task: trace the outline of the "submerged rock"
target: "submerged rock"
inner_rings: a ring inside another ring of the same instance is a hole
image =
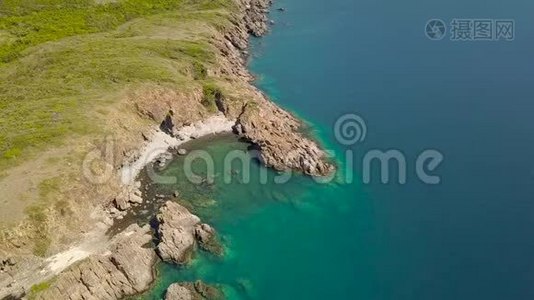
[[[217,237],[216,232],[210,225],[206,224],[200,224],[195,227],[195,236],[198,242],[200,247],[206,251],[219,256],[223,254],[223,248],[219,241]]]
[[[165,300],[192,300],[193,298],[191,291],[185,287],[184,287],[179,284],[175,283],[170,286],[169,287],[166,292]]]
[[[216,287],[205,283],[201,281],[197,281],[193,283],[175,283],[168,287],[166,294],[165,300],[220,300],[224,299],[223,293]]]

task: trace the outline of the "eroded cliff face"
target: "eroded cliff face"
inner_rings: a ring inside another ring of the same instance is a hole
[[[252,0],[243,2],[243,7],[245,7],[243,21],[237,24],[233,30],[225,34],[226,43],[219,43],[220,54],[229,61],[234,74],[247,74],[236,76],[238,79],[247,83],[248,98],[244,101],[225,101],[225,105],[232,107],[229,111],[240,113],[236,117],[235,133],[256,146],[260,153],[263,163],[267,166],[282,171],[293,170],[300,171],[308,175],[317,176],[329,175],[335,168],[327,159],[326,155],[315,142],[303,134],[303,124],[292,115],[272,102],[262,93],[250,83],[251,77],[246,68],[243,54],[248,44],[248,33],[259,37],[267,32],[267,13],[271,2],[266,0]]]

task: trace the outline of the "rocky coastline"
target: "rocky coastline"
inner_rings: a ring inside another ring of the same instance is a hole
[[[105,214],[103,224],[109,227],[114,221],[122,218],[128,210],[144,201],[135,177],[141,168],[155,159],[166,156],[165,151],[196,136],[185,137],[180,133],[183,128],[195,128],[193,121],[202,122],[216,115],[227,124],[232,124],[216,132],[231,130],[238,136],[258,149],[261,161],[268,167],[281,171],[295,171],[314,176],[325,176],[334,171],[334,167],[318,144],[302,134],[302,122],[269,100],[264,94],[251,84],[253,77],[247,69],[246,62],[249,35],[260,36],[268,32],[270,0],[235,0],[241,11],[233,17],[235,21],[232,28],[213,38],[213,43],[218,52],[218,67],[207,71],[212,75],[226,79],[220,83],[221,91],[214,93],[216,112],[205,115],[192,109],[191,115],[200,116],[199,120],[184,119],[184,114],[173,113],[181,109],[179,101],[163,107],[154,103],[158,96],[149,103],[141,97],[134,103],[140,113],[162,124],[143,139],[148,148],[163,141],[164,150],[154,157],[143,158],[143,149],[125,156],[122,168],[122,191],[100,207],[98,214]],[[45,290],[30,290],[27,282],[21,282],[0,291],[0,298],[16,299],[29,295],[35,299],[119,299],[147,291],[155,279],[154,267],[159,260],[177,264],[187,264],[198,247],[218,255],[222,254],[222,248],[217,243],[215,230],[183,207],[173,202],[166,202],[157,214],[158,228],[154,230],[147,226],[132,225],[106,242],[104,246],[82,255],[76,255],[55,272],[42,276],[49,281]],[[166,299],[220,299],[220,295],[211,287],[197,281],[196,283],[178,283],[169,289]],[[4,263],[8,269],[14,263],[7,259]],[[124,175],[125,166],[130,166],[127,178]],[[190,97],[206,97],[198,94]],[[136,164],[142,160],[145,164]]]
[[[157,261],[156,253],[148,246],[151,242],[152,238],[151,230],[149,226],[140,227],[136,225],[132,225],[124,232],[116,236],[113,240],[108,251],[94,255],[62,272],[45,291],[32,295],[32,299],[118,299],[145,291],[155,279],[155,274],[153,268]]]
[[[155,280],[155,272],[154,267],[159,259],[173,264],[184,265],[190,262],[194,253],[204,242],[215,238],[215,232],[209,225],[200,223],[200,219],[182,206],[172,201],[168,201],[161,207],[157,216],[158,228],[155,234],[148,224],[142,227],[135,223],[113,238],[108,249],[70,267],[51,282],[51,286],[41,293],[31,295],[35,299],[119,299],[146,291]],[[203,291],[209,290],[208,294],[217,294],[212,287],[200,283],[183,285],[193,293],[190,299],[205,299],[193,296]]]

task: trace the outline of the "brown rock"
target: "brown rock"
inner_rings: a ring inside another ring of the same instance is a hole
[[[126,196],[122,194],[121,194],[114,199],[114,205],[118,210],[123,211],[128,210],[126,209],[130,208],[130,204]]]
[[[167,291],[165,299],[168,300],[219,300],[224,299],[223,293],[216,287],[205,283],[201,281],[197,281],[193,283],[189,282],[185,283],[175,283],[170,286]]]
[[[137,225],[132,225],[126,229],[124,233],[116,237],[109,253],[101,255],[94,255],[82,262],[71,267],[66,271],[60,274],[53,282],[52,286],[36,296],[36,299],[118,299],[147,290],[154,279],[153,267],[157,259],[153,250],[145,245],[151,242],[152,237],[150,227],[146,226],[142,228]]]
[[[200,247],[206,251],[216,255],[223,255],[223,248],[219,242],[217,238],[216,231],[210,225],[206,224],[198,224],[195,228],[195,236],[197,240]]]
[[[157,219],[159,223],[158,234],[160,240],[157,249],[159,256],[165,261],[181,264],[185,264],[190,261],[195,245],[194,229],[196,225],[200,223],[200,219],[196,216],[192,214],[184,207],[171,201],[167,201],[162,207],[157,215]]]
[[[294,170],[302,172],[308,175],[317,176],[325,176],[334,171],[334,166],[327,161],[326,153],[320,149],[317,144],[304,136],[301,132],[301,123],[293,116],[266,99],[261,93],[257,92],[259,96],[254,100],[260,105],[245,105],[234,129],[236,133],[258,147],[260,160],[267,166],[280,171]]]
[[[170,286],[169,287],[166,292],[165,300],[191,300],[193,299],[191,291],[187,288],[182,286],[179,284],[175,283]]]

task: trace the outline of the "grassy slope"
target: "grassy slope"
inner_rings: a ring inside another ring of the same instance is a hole
[[[205,90],[214,91],[211,78],[206,78],[206,68],[214,62],[214,56],[203,26],[218,28],[229,26],[231,11],[235,8],[232,0],[126,0],[101,4],[88,0],[4,0],[0,5],[0,116],[0,175],[51,147],[56,147],[76,136],[91,136],[106,130],[99,125],[106,115],[99,113],[100,109],[118,102],[120,92],[148,82],[184,90],[192,86],[204,86]],[[50,244],[45,210],[53,206],[64,207],[57,199],[61,199],[58,178],[51,178],[37,185],[39,190],[37,204],[27,208],[30,225],[34,232],[34,254],[44,256]],[[214,106],[208,98],[205,106]]]
[[[129,85],[141,82],[149,82],[187,85],[191,71],[196,74],[193,79],[203,79],[204,65],[211,63],[210,47],[204,38],[196,41],[184,41],[145,36],[146,29],[161,24],[186,28],[188,23],[207,21],[216,26],[224,26],[228,20],[222,12],[228,11],[231,1],[139,0],[129,0],[106,4],[96,4],[88,0],[29,0],[21,1],[9,0],[0,4],[0,33],[0,75],[0,169],[16,164],[34,149],[40,150],[43,145],[60,143],[64,136],[70,134],[85,134],[97,130],[87,118],[87,111],[112,100],[106,96]],[[117,30],[118,26],[128,22],[133,24]],[[194,25],[187,28],[194,35]]]

